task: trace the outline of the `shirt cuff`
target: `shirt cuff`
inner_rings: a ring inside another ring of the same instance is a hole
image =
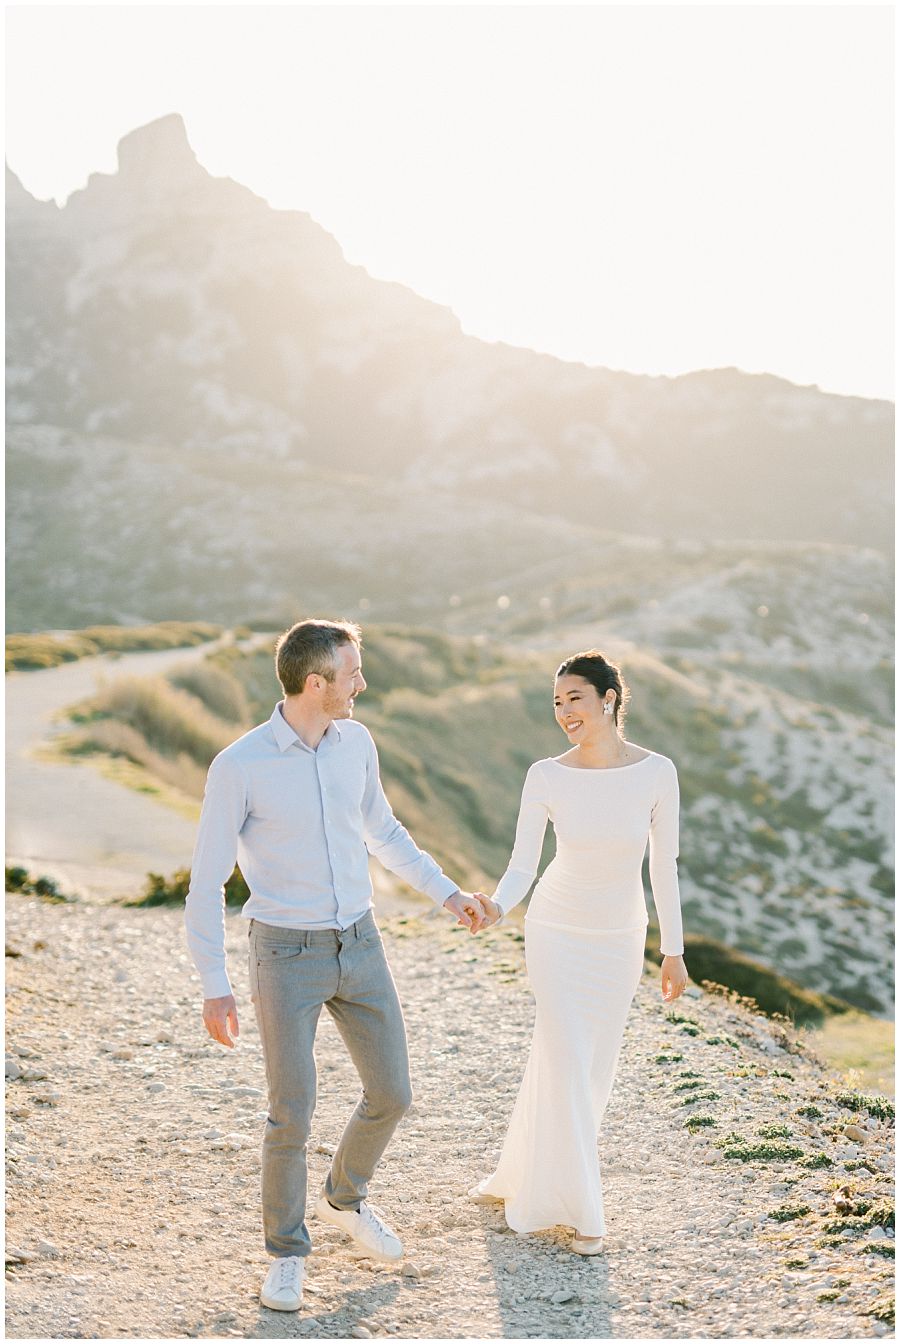
[[[460,890],[459,886],[443,873],[439,873],[426,884],[423,893],[433,900],[438,907],[442,907],[448,898]]]
[[[227,971],[224,969],[205,972],[201,976],[204,999],[219,998],[228,996],[233,994]]]

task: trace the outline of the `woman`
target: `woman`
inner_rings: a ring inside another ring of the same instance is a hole
[[[560,756],[535,762],[526,775],[512,856],[488,909],[486,924],[494,923],[525,897],[535,879],[548,817],[553,822],[558,851],[538,883],[525,920],[527,969],[536,1001],[536,1020],[529,1059],[496,1171],[470,1193],[477,1201],[504,1200],[508,1225],[521,1234],[561,1224],[574,1227],[573,1252],[599,1254],[606,1228],[596,1138],[611,1089],[628,1011],[642,974],[647,914],[640,871],[649,836],[651,882],[661,933],[663,999],[674,1001],[686,986],[677,873],[679,791],[675,766],[668,758],[624,740],[621,729],[628,692],[618,668],[595,649],[567,659],[556,672],[554,701],[556,718],[572,746]]]

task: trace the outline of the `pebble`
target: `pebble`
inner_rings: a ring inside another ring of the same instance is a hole
[[[17,1060],[11,1056],[7,1056],[5,1063],[5,1075],[6,1079],[13,1081],[17,1080],[23,1076],[23,1071]]]
[[[42,1240],[37,1242],[35,1249],[40,1256],[48,1258],[56,1258],[59,1254],[58,1248],[54,1244],[47,1241]]]
[[[576,1294],[571,1290],[559,1290],[552,1294],[551,1300],[554,1305],[561,1305],[574,1299]]]
[[[373,1332],[366,1327],[360,1324],[357,1324],[351,1328],[350,1334],[352,1338],[371,1338]]]
[[[156,1094],[166,1091],[166,1084],[158,1081],[147,1084],[147,1090],[149,1093]]]
[[[134,1058],[134,1050],[129,1047],[120,1047],[112,1051],[112,1058],[116,1060],[129,1061]]]
[[[856,1143],[865,1143],[868,1137],[868,1132],[858,1125],[851,1124],[844,1127],[842,1132],[845,1137]]]

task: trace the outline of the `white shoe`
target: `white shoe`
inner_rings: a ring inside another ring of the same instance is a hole
[[[472,1202],[483,1205],[487,1205],[504,1202],[502,1197],[483,1192],[480,1183],[468,1190],[468,1197]]]
[[[297,1256],[278,1258],[274,1260],[265,1279],[260,1295],[262,1305],[273,1310],[288,1311],[298,1311],[302,1301],[305,1270],[302,1258]]]
[[[571,1250],[575,1253],[583,1255],[596,1255],[602,1253],[603,1249],[603,1237],[586,1238],[576,1235],[571,1244]]]
[[[402,1259],[403,1249],[400,1240],[365,1201],[361,1203],[359,1211],[345,1211],[334,1208],[323,1194],[317,1202],[314,1212],[317,1217],[338,1227],[351,1237],[357,1250],[366,1256],[379,1260],[393,1262]]]

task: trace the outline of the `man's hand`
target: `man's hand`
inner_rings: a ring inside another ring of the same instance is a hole
[[[444,902],[444,908],[457,916],[458,923],[469,929],[470,933],[477,933],[482,926],[484,921],[485,908],[482,902],[487,899],[480,893],[467,893],[460,890],[455,893]]]
[[[212,1038],[223,1045],[233,1048],[239,1035],[239,1028],[236,1004],[233,994],[221,997],[204,999],[202,1015],[207,1031]]]

